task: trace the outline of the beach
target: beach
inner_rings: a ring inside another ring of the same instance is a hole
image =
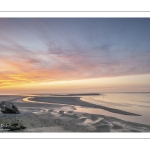
[[[13,103],[19,110],[21,114],[6,114],[0,113],[0,124],[11,124],[15,122],[17,124],[21,124],[26,128],[19,130],[11,131],[0,128],[0,132],[150,132],[150,125],[143,124],[129,121],[110,116],[105,115],[101,114],[93,114],[90,112],[82,112],[78,111],[78,108],[82,108],[87,110],[91,108],[92,109],[98,109],[125,116],[140,117],[140,113],[138,114],[118,109],[112,107],[108,107],[101,105],[99,105],[88,102],[82,100],[82,95],[70,95],[64,96],[60,95],[55,96],[47,95],[35,95],[19,96],[21,95],[15,96],[0,96],[0,101],[8,101]]]

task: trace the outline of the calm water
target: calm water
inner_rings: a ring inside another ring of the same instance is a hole
[[[104,110],[92,108],[88,108],[76,107],[77,109],[76,111],[82,112],[86,112],[96,114],[111,116],[121,119],[125,120],[139,123],[146,124],[150,125],[150,93],[103,93],[102,95],[98,96],[85,96],[81,98],[81,100],[92,103],[105,106],[122,110],[138,114],[143,115],[141,116],[129,116],[112,113]]]

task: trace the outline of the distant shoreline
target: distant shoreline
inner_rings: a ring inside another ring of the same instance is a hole
[[[63,94],[65,95],[61,94],[50,94],[53,96],[89,96],[100,95],[102,94],[96,93],[83,93],[79,94]],[[45,95],[45,94],[44,93],[44,95]]]

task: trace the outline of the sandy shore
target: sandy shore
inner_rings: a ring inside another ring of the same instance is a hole
[[[28,101],[23,101],[23,97],[17,97],[15,100],[13,96],[12,99],[8,100],[12,102],[17,106],[21,113],[19,114],[4,114],[0,113],[0,124],[10,124],[14,123],[21,124],[27,128],[19,130],[14,131],[10,131],[2,130],[1,126],[0,128],[0,132],[150,132],[150,126],[126,121],[112,117],[108,117],[108,116],[76,112],[75,109],[76,111],[75,105],[87,107],[101,108],[101,106],[96,105],[84,102],[79,99],[79,97],[37,97],[33,98]],[[124,113],[124,111],[114,109],[110,108],[105,108],[111,111],[114,111]],[[128,112],[125,112],[126,115],[134,115]],[[61,103],[62,105],[58,104]]]
[[[66,112],[62,109],[66,109],[62,107],[61,109],[53,110],[42,111],[39,113],[32,113],[12,114],[1,114],[0,117],[0,122],[6,124],[10,124],[13,122],[24,125],[27,128],[22,130],[10,131],[0,130],[0,132],[150,132],[150,126],[125,121],[111,117],[107,117],[107,116],[83,113],[76,113],[73,111],[68,111]],[[33,107],[32,110],[33,112]]]
[[[29,98],[29,100],[36,102],[46,103],[50,103],[65,104],[74,105],[86,107],[90,107],[103,109],[108,111],[111,112],[125,115],[140,116],[139,114],[135,114],[130,112],[124,111],[117,109],[107,107],[99,105],[92,104],[87,102],[85,102],[81,100],[80,101],[80,97],[36,97],[32,98]]]

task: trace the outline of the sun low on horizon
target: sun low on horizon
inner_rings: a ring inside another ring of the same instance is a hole
[[[38,93],[72,93],[115,92],[150,92],[150,18],[0,18],[0,94],[15,94]]]

